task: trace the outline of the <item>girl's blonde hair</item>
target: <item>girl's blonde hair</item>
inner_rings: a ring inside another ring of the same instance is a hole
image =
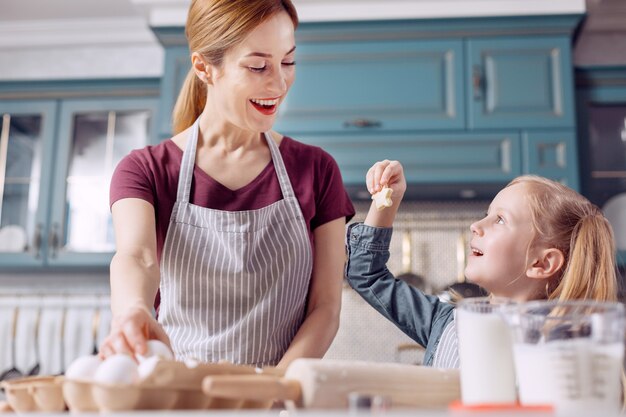
[[[618,288],[615,259],[615,244],[611,226],[598,207],[577,192],[557,182],[539,176],[527,175],[516,178],[506,186],[521,184],[526,186],[533,224],[536,235],[533,243],[545,244],[560,250],[565,258],[564,265],[546,287],[547,299],[591,299],[601,301],[616,301]]]
[[[298,18],[296,10],[291,0],[191,0],[185,31],[190,53],[198,52],[205,58],[208,64],[218,67],[222,64],[224,55],[229,49],[243,41],[247,35],[259,25],[275,14],[284,11],[288,14],[294,25],[295,29],[298,25]],[[191,126],[203,110],[206,103],[206,86],[195,74],[191,68],[184,82],[173,110],[173,129],[175,134],[180,132]]]

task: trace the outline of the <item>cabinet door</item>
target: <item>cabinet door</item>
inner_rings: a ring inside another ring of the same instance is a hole
[[[560,182],[578,191],[580,187],[578,165],[576,147],[576,136],[574,131],[567,130],[563,131],[529,132],[523,133],[524,162],[524,173],[534,174],[550,178]]]
[[[286,99],[282,104],[275,128],[279,131],[291,133],[306,132],[323,132],[449,128],[464,128],[465,120],[463,104],[462,68],[463,58],[462,40],[436,40],[424,41],[395,40],[397,41],[319,43],[313,42],[298,43],[296,79]]]
[[[1,125],[0,130],[0,264],[4,267],[14,267],[42,265],[46,243],[43,238],[45,233],[50,187],[50,172],[52,163],[53,143],[56,119],[56,103],[52,101],[1,101],[0,106]]]
[[[156,132],[155,119],[157,99],[111,99],[107,100],[67,100],[61,104],[55,175],[54,194],[50,225],[48,263],[56,265],[76,265],[99,266],[108,265],[115,249],[111,215],[109,205],[109,189],[111,176],[118,162],[132,150],[143,147],[153,142],[151,136]]]
[[[474,128],[495,128],[570,127],[574,126],[573,90],[570,41],[567,37],[526,37],[524,38],[473,39],[467,41],[467,52],[469,66],[466,73],[468,89],[469,127]]]
[[[330,153],[336,160],[341,170],[345,185],[356,185],[365,187],[365,174],[374,162],[384,159],[398,159],[403,165],[407,182],[412,184],[453,183],[505,183],[521,173],[520,148],[519,134],[515,132],[502,133],[414,134],[390,134],[376,133],[341,135],[302,135],[298,139],[321,147]]]
[[[164,74],[161,81],[161,98],[159,106],[158,125],[158,132],[161,139],[172,137],[172,114],[174,106],[183,83],[191,67],[189,51],[187,47],[168,47],[165,52],[165,63]]]

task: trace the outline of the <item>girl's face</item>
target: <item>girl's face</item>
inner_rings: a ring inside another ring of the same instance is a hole
[[[207,100],[212,120],[234,125],[242,129],[255,132],[264,132],[270,130],[275,120],[278,107],[283,101],[295,78],[295,41],[293,24],[286,11],[276,14],[255,28],[242,43],[231,49],[225,54],[223,63],[220,68],[211,67],[211,83]]]
[[[532,254],[528,252],[530,243],[534,236],[530,207],[526,197],[526,186],[521,183],[502,189],[493,200],[485,217],[471,225],[472,237],[470,244],[470,253],[465,271],[467,279],[480,285],[495,295],[503,296],[517,299],[526,297],[534,291],[538,280],[530,281],[526,274]]]

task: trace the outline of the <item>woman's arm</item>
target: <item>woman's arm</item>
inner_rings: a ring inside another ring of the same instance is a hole
[[[345,232],[345,219],[341,217],[320,226],[314,230],[315,244],[315,255],[312,276],[308,298],[306,318],[278,366],[285,368],[295,359],[302,357],[320,358],[324,355],[331,344],[338,330],[341,304],[341,293],[345,260],[344,236]]]
[[[112,205],[112,211],[116,242],[116,252],[111,262],[110,271],[111,297],[111,306],[113,317],[111,332],[104,341],[100,349],[102,357],[121,352],[131,352],[144,353],[146,348],[146,339],[160,339],[169,345],[169,341],[164,331],[154,318],[151,313],[160,278],[156,254],[156,233],[154,208],[149,202],[135,198],[120,199]]]

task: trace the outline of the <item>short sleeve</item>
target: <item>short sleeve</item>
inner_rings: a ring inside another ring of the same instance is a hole
[[[112,176],[110,187],[110,207],[117,201],[126,198],[137,198],[142,199],[153,205],[155,201],[154,194],[155,187],[154,178],[151,174],[147,164],[142,159],[139,155],[138,151],[133,151],[119,162]]]
[[[336,162],[329,153],[322,151],[317,173],[316,174],[317,181],[315,182],[316,190],[316,209],[315,214],[311,221],[311,228],[314,229],[324,224],[341,217],[345,217],[347,223],[354,216],[355,210],[353,205],[344,186],[340,170]]]

